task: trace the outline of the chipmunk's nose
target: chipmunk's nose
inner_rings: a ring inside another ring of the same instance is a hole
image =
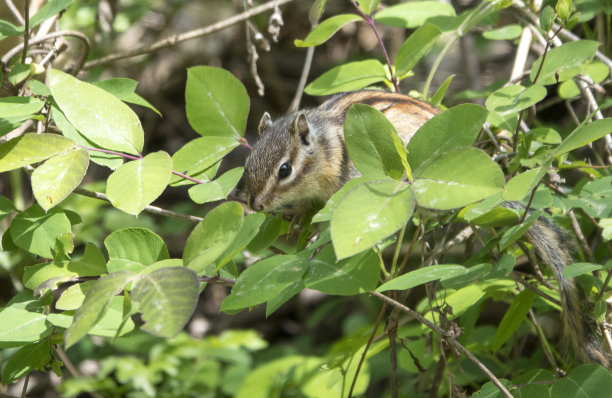
[[[264,206],[258,203],[255,203],[255,196],[253,195],[249,195],[248,200],[249,207],[253,210],[258,211],[262,211]]]

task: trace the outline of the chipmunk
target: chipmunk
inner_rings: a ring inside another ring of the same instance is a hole
[[[363,90],[334,96],[315,109],[306,109],[284,115],[273,122],[269,114],[264,114],[259,125],[260,139],[253,147],[245,166],[246,188],[246,198],[251,210],[296,215],[304,214],[314,201],[324,203],[349,180],[361,175],[350,160],[344,141],[344,118],[350,106],[357,103],[369,105],[383,113],[394,126],[400,136],[406,144],[420,127],[441,111],[426,103],[405,95],[375,90]],[[571,245],[568,233],[541,216],[526,233],[527,239],[534,247],[540,258],[551,267],[560,287],[565,338],[569,340],[574,352],[582,361],[598,363],[610,368],[611,362],[609,354],[605,353],[586,313],[582,310],[580,292],[573,281],[563,276],[562,272],[566,265],[572,263]],[[524,209],[523,205],[517,202],[504,203],[504,207]]]

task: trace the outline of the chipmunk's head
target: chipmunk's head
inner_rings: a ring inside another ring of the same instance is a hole
[[[305,200],[302,188],[304,177],[312,167],[309,161],[308,153],[313,150],[312,138],[309,125],[304,113],[300,113],[287,115],[273,122],[269,114],[265,113],[260,121],[259,130],[260,137],[258,141],[253,147],[251,153],[247,159],[245,167],[247,201],[250,208],[257,211],[285,213],[289,214],[298,213],[304,205]]]
[[[313,200],[326,201],[331,194],[322,189],[320,176],[326,174],[328,168],[325,156],[321,156],[320,138],[316,131],[317,116],[312,112],[307,110],[285,115],[274,122],[266,112],[262,118],[259,127],[260,137],[246,161],[245,169],[246,183],[246,198],[250,208],[257,211],[272,212],[287,214],[299,214],[307,210]]]

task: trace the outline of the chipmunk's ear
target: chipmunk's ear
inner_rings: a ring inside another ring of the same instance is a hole
[[[311,141],[311,137],[310,130],[306,117],[303,113],[299,113],[294,120],[293,125],[293,132],[300,140],[304,145],[310,145]]]
[[[259,124],[258,129],[258,134],[261,135],[272,125],[272,120],[270,114],[267,112],[265,112],[262,117]]]

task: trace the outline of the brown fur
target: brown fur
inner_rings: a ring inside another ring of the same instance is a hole
[[[298,215],[309,209],[313,201],[324,202],[350,179],[360,175],[349,158],[344,142],[343,130],[344,118],[351,105],[358,103],[369,105],[381,111],[395,127],[400,137],[407,143],[422,124],[440,111],[430,105],[405,95],[371,90],[363,90],[355,92],[336,95],[315,109],[307,109],[286,115],[273,122],[266,113],[260,124],[260,139],[253,148],[245,166],[247,201],[254,210]],[[563,310],[564,335],[578,358],[586,362],[599,363],[610,368],[610,357],[603,350],[586,313],[582,311],[580,294],[573,281],[563,277],[562,270],[572,262],[571,246],[564,232],[542,217],[536,221],[526,234],[541,259],[552,268],[560,287]],[[292,165],[292,174],[287,178],[278,178],[279,166],[286,161]],[[513,208],[521,208],[521,203],[509,202],[504,205]]]

